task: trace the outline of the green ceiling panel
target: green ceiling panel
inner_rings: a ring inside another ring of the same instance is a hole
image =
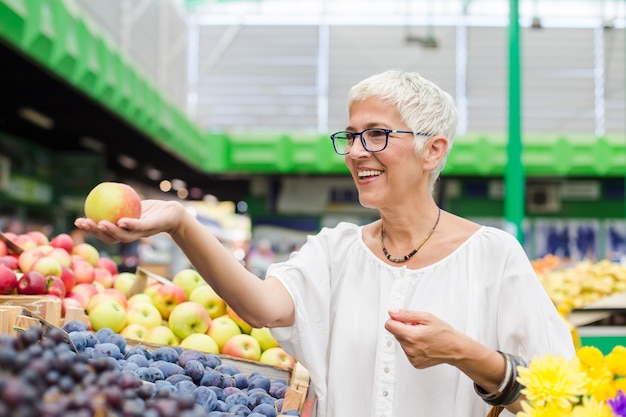
[[[26,20],[28,16],[28,12],[26,4],[28,0],[2,0],[0,3],[0,35],[16,45],[20,45],[24,35],[26,24]]]
[[[56,36],[49,62],[51,69],[61,76],[71,81],[76,73],[80,55],[78,36],[78,23],[76,18],[70,14],[60,1],[55,3],[55,16]]]
[[[41,0],[37,1],[27,1],[26,4],[28,8],[28,18],[26,21],[26,29],[23,37],[21,41],[22,47],[32,56],[43,62],[47,63],[51,57],[53,46],[56,41],[56,26],[54,20],[54,3],[50,0]]]

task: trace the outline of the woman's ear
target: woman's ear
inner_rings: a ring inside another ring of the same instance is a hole
[[[434,169],[447,154],[448,150],[448,140],[445,136],[437,135],[431,138],[427,141],[426,146],[424,150],[424,154],[425,168],[430,169]]]

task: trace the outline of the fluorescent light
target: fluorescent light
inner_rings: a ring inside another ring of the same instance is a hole
[[[121,165],[126,168],[130,170],[132,170],[136,168],[138,164],[136,160],[129,156],[124,154],[120,154],[117,159],[120,164]]]
[[[150,167],[146,169],[146,174],[148,178],[154,181],[160,180],[163,176],[161,171],[155,168]]]
[[[54,126],[54,120],[46,115],[32,108],[28,107],[23,107],[18,109],[18,115],[24,119],[35,125],[44,129],[51,130]]]
[[[101,153],[105,151],[106,147],[101,141],[89,136],[82,136],[79,140],[79,144],[85,148],[89,150],[93,151],[97,153]]]

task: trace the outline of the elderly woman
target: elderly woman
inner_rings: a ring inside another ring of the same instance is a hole
[[[519,392],[522,387],[516,382],[516,367],[546,353],[574,356],[574,347],[569,330],[541,286],[521,245],[503,230],[480,225],[441,210],[432,196],[434,185],[449,153],[456,128],[456,107],[450,95],[416,73],[389,71],[367,78],[350,90],[348,127],[330,136],[336,152],[343,155],[359,194],[361,205],[378,210],[380,219],[364,226],[345,223],[321,230],[286,261],[269,266],[265,280],[259,279],[235,260],[217,240],[176,202],[146,200],[141,219],[120,219],[117,225],[104,221],[97,224],[87,218],[76,219],[76,226],[92,233],[107,242],[130,241],[160,232],[169,233],[203,277],[245,321],[255,327],[269,326],[277,340],[309,370],[313,387],[318,398],[318,417],[368,416],[373,417],[485,417],[493,405],[506,407],[505,415],[519,410]]]

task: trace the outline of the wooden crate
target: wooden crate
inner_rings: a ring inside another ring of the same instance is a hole
[[[29,327],[28,322],[32,320],[32,324],[37,324],[40,322],[23,314],[25,309],[39,316],[52,325],[60,327],[62,322],[61,314],[62,302],[58,297],[45,295],[4,295],[0,297],[0,334],[4,333],[12,335],[17,334],[16,327],[21,328],[24,326]]]

